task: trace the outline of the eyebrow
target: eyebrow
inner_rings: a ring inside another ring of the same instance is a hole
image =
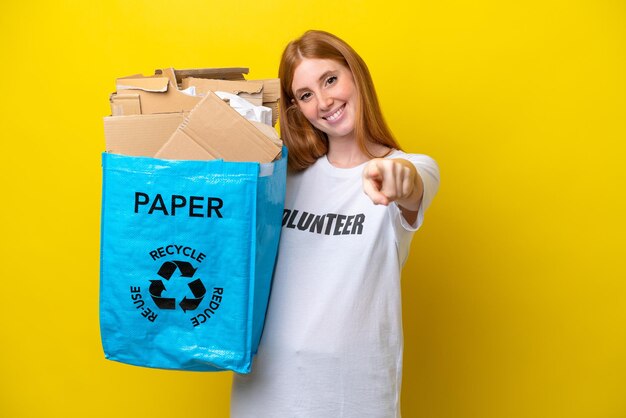
[[[335,71],[331,70],[327,70],[318,78],[318,82],[320,82],[330,75],[335,73]],[[299,96],[299,94],[303,91],[308,90],[307,86],[299,89],[294,92],[294,96]]]

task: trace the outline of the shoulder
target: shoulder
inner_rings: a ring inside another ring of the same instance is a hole
[[[438,165],[436,161],[431,157],[424,154],[408,153],[400,150],[394,149],[385,158],[402,158],[410,161],[417,165],[426,166],[430,166],[438,169]]]
[[[323,165],[324,159],[327,157],[323,156],[317,159],[314,163],[309,166],[305,168],[300,170],[288,169],[287,174],[292,177],[303,176],[311,175],[311,173],[315,173],[321,170],[321,166]]]
[[[328,176],[326,172],[323,168],[323,156],[314,163],[308,167],[302,170],[289,170],[287,173],[287,183],[288,189],[298,188],[298,189],[302,188],[307,189],[314,186],[319,183],[327,181]]]
[[[406,152],[399,150],[394,150],[385,157],[387,158],[398,158],[405,159],[413,163],[422,177],[426,176],[430,177],[438,183],[439,181],[439,167],[436,161],[430,156],[423,154],[406,153]]]

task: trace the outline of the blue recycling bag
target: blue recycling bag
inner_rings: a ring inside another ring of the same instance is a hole
[[[249,372],[262,332],[280,233],[286,183],[286,165],[287,149],[283,148],[282,159],[269,164],[210,161],[179,161],[127,156],[106,153],[102,155],[103,177],[101,236],[100,323],[105,358],[134,365],[168,369],[203,371],[232,370],[241,373]]]

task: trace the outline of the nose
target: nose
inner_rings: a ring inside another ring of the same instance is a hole
[[[319,95],[318,106],[321,111],[329,110],[332,107],[333,103],[333,99],[331,95],[323,93]]]

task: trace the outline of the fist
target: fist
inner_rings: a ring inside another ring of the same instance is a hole
[[[369,161],[366,165],[363,172],[363,189],[367,196],[376,204],[388,205],[394,201],[405,208],[411,210],[417,210],[422,193],[418,193],[417,180],[419,176],[415,167],[411,162],[403,159],[391,159],[377,158]]]

